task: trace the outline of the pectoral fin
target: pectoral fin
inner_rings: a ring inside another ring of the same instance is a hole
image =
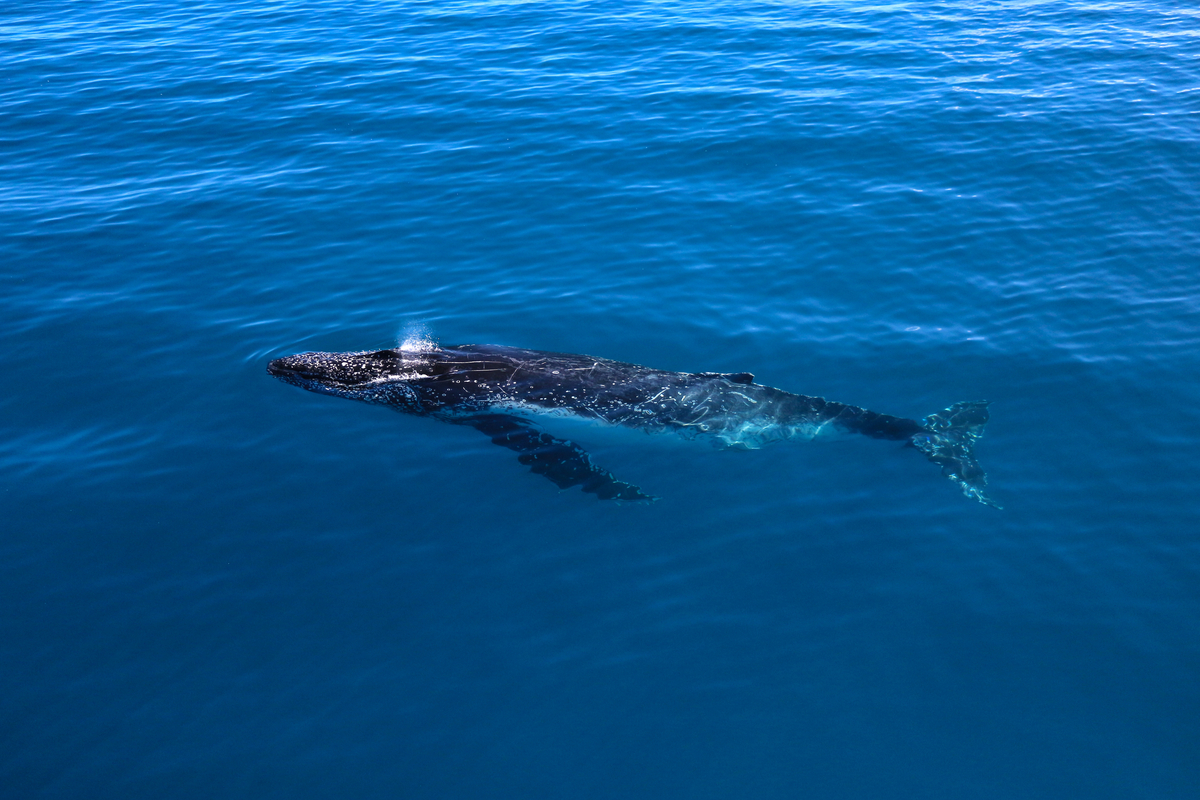
[[[617,480],[609,472],[594,465],[587,452],[573,442],[555,437],[541,431],[531,422],[520,417],[501,414],[485,414],[462,419],[457,422],[473,427],[491,438],[492,442],[519,453],[518,460],[530,468],[532,472],[544,476],[563,490],[577,485],[584,491],[606,500],[651,501],[657,498],[646,494],[634,485]]]

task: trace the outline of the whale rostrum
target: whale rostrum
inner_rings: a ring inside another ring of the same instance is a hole
[[[707,438],[716,446],[754,449],[775,441],[814,438],[832,431],[906,443],[921,452],[969,497],[999,509],[985,491],[986,477],[972,453],[988,419],[987,401],[960,402],[918,421],[756,384],[752,373],[672,372],[590,356],[539,351],[493,345],[461,345],[346,353],[303,353],[272,360],[267,372],[284,381],[310,391],[386,406],[401,412],[476,428],[497,444],[517,452],[519,461],[564,489],[575,486],[604,500],[646,501],[656,499],[594,464],[581,446],[542,431],[539,420],[566,415],[649,432]]]

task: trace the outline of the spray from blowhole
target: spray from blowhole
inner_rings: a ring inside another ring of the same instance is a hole
[[[400,334],[397,338],[397,349],[404,353],[424,353],[431,352],[437,349],[437,343],[427,325],[422,322],[410,322],[404,326]]]

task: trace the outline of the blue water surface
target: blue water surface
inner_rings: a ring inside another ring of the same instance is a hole
[[[1196,798],[1200,783],[1200,10],[1168,0],[961,2],[451,2],[22,0],[0,10],[0,604],[0,796],[16,798]],[[295,390],[265,374],[268,359],[298,351],[379,349],[412,336],[590,354],[680,371],[752,371],[765,384],[916,419],[958,400],[991,399],[992,420],[977,452],[1004,512],[968,501],[913,450],[866,439],[727,452],[651,436],[577,438],[606,469],[662,498],[652,506],[604,504],[576,490],[561,493],[476,432]]]

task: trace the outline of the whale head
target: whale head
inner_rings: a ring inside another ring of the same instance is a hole
[[[313,392],[338,396],[365,402],[395,406],[403,410],[416,410],[417,395],[407,382],[428,376],[428,366],[423,359],[393,349],[369,352],[340,353],[306,352],[269,361],[267,372],[285,382]]]

